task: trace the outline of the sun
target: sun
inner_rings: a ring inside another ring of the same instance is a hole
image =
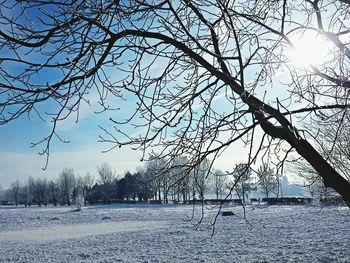
[[[309,30],[304,32],[301,34],[296,34],[289,37],[294,47],[287,48],[287,54],[288,64],[294,67],[299,68],[308,68],[312,66],[319,67],[327,62],[329,58],[330,53],[331,49],[331,42],[319,33],[314,31]]]

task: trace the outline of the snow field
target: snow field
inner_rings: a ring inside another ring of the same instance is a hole
[[[194,229],[190,222],[183,220],[192,215],[192,206],[154,205],[112,205],[84,207],[81,212],[72,212],[74,208],[62,207],[44,207],[18,208],[0,207],[0,262],[350,262],[350,210],[345,207],[330,207],[322,208],[310,206],[273,206],[262,208],[251,206],[247,208],[247,215],[251,226],[244,220],[236,216],[224,217],[218,216],[215,235],[211,237],[210,221],[215,217],[217,211],[206,211],[205,219],[198,229]],[[241,216],[243,212],[240,207],[227,207],[224,211],[231,211]],[[199,205],[195,210],[195,220],[199,218],[201,213]]]

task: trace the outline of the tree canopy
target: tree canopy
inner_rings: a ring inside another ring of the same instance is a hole
[[[339,126],[330,120],[332,116],[349,116],[349,34],[349,1],[286,1],[224,1],[220,0],[146,1],[126,1],[104,0],[98,1],[4,0],[1,5],[0,58],[0,124],[3,125],[26,114],[36,114],[52,123],[51,133],[38,143],[43,146],[43,153],[49,156],[50,142],[57,134],[57,124],[72,114],[78,118],[81,105],[88,102],[89,94],[97,94],[100,105],[96,112],[123,109],[126,103],[135,110],[110,119],[114,126],[114,130],[103,129],[100,139],[114,148],[129,145],[142,150],[146,158],[147,149],[162,149],[156,157],[185,155],[187,159],[186,169],[192,170],[208,157],[213,161],[229,147],[242,143],[248,148],[246,162],[251,165],[258,161],[273,162],[281,169],[288,156],[297,154],[304,158],[322,178],[325,185],[337,191],[350,204],[350,179],[330,161],[332,155],[324,152],[317,146],[320,139],[317,131],[305,129],[306,124],[322,117],[321,125],[333,125],[337,131]],[[307,39],[313,49],[323,46],[322,60],[314,60],[299,52],[310,45],[297,46],[301,39]],[[139,136],[131,136],[127,127],[139,128]]]

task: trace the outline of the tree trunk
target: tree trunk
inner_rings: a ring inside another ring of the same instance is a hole
[[[254,115],[259,122],[261,127],[266,133],[274,138],[278,138],[287,141],[318,173],[322,178],[325,186],[329,187],[333,189],[341,195],[343,199],[350,208],[350,182],[340,175],[320,154],[309,142],[301,137],[298,132],[281,113],[274,109],[270,109],[274,117],[284,126],[276,126],[271,123],[265,118],[264,114],[258,111],[254,111]]]
[[[333,189],[340,194],[348,206],[350,207],[350,182],[348,181],[337,172],[306,140],[300,140],[300,143],[295,147],[297,151],[319,174],[323,179],[324,185]]]
[[[242,191],[242,202],[244,206],[245,204],[245,190],[243,186]]]

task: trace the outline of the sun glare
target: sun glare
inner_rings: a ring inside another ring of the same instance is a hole
[[[321,35],[315,32],[305,32],[301,35],[290,36],[290,38],[295,48],[288,49],[287,54],[288,59],[290,64],[295,67],[299,67],[306,68],[310,66],[315,66],[317,67],[325,63],[330,52],[331,44]]]

